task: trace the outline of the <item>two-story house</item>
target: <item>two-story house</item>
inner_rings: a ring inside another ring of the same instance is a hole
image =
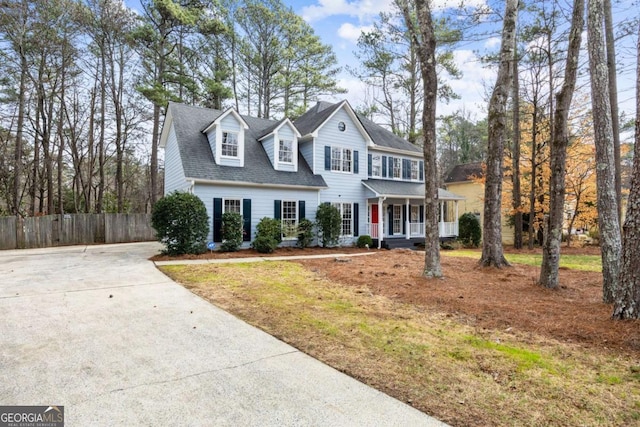
[[[165,194],[175,191],[189,191],[202,199],[212,220],[211,241],[221,241],[221,218],[224,211],[240,212],[244,221],[244,240],[249,243],[255,236],[255,227],[261,218],[268,217],[283,220],[283,243],[295,240],[295,225],[303,218],[314,220],[317,207],[323,203],[330,203],[337,207],[342,217],[341,243],[351,245],[360,235],[369,234],[379,247],[387,239],[424,239],[424,168],[422,150],[356,113],[346,100],[335,104],[320,102],[293,122],[287,118],[277,121],[241,115],[232,108],[223,111],[170,103],[166,115],[160,142],[165,151]],[[439,189],[441,208],[440,238],[457,236],[457,202],[463,198]]]

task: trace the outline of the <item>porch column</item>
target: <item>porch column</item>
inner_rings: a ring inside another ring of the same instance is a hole
[[[407,240],[410,239],[410,201],[407,197],[406,202],[406,207],[405,205],[406,214],[406,221],[405,225],[406,229],[405,237]]]
[[[458,200],[455,200],[455,223],[454,221],[455,227],[455,236],[457,237],[459,234],[459,230],[458,225],[459,227],[458,218],[459,218],[458,211]]]
[[[378,249],[381,249],[382,245],[383,235],[384,229],[383,220],[384,216],[383,211],[383,198],[379,197],[378,200]]]
[[[443,232],[444,214],[444,202],[441,200],[439,200],[440,216],[439,225],[438,223],[439,233],[439,237],[444,237],[442,236]]]

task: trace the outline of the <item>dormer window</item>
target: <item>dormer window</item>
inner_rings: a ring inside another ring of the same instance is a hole
[[[284,163],[293,163],[293,140],[280,139],[279,142],[278,156],[279,162]]]
[[[238,157],[238,134],[235,132],[222,131],[222,138],[221,155],[228,157]]]

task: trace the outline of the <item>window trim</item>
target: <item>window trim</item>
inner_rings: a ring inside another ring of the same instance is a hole
[[[331,155],[330,162],[330,171],[337,173],[354,174],[354,151],[353,149],[340,146],[330,146],[330,151]],[[349,152],[350,154],[348,162],[349,162],[349,171],[344,170],[345,152]],[[339,150],[340,154],[339,158],[336,159],[334,156],[334,150]],[[334,161],[337,161],[341,169],[334,169]]]
[[[410,179],[413,181],[419,181],[419,161],[417,160],[410,159]],[[415,173],[415,179],[414,176],[414,171]],[[415,168],[414,170],[414,166],[415,164]]]
[[[284,163],[282,164],[293,165],[294,163],[294,140],[282,138],[278,138],[278,163]],[[287,152],[282,150],[284,143],[289,143],[289,153],[292,160],[282,160],[282,154],[287,154]]]
[[[372,177],[381,178],[382,176],[382,154],[380,154],[372,153],[372,165],[371,170],[372,174],[371,175]],[[375,161],[376,155],[378,158],[378,174],[375,173]]]
[[[285,219],[285,204],[289,203],[293,203],[295,210],[295,217],[293,225],[296,227],[299,225],[300,218],[299,217],[300,215],[299,200],[286,200],[282,199],[280,205],[280,218],[282,229],[281,237],[283,241],[288,241],[297,240],[297,231],[295,236],[285,236],[284,230],[285,220],[290,221],[292,219]]]
[[[220,149],[220,154],[222,158],[239,159],[240,157],[240,132],[229,130],[222,130],[221,134]],[[228,146],[232,146],[235,145],[236,151],[236,155],[224,154],[225,144]],[[225,142],[225,135],[235,135],[235,144],[230,144],[227,142]]]
[[[222,198],[222,214],[229,212],[231,212],[226,210],[226,202],[229,201],[237,201],[239,206],[239,212],[242,217],[243,213],[243,199],[239,198]]]
[[[343,238],[354,237],[354,202],[332,202],[331,204],[339,210],[341,218],[341,226],[340,237]],[[344,228],[344,220],[345,222],[344,213],[344,208],[343,210],[344,205],[350,205],[350,216],[349,220],[350,228],[350,234],[343,234]]]
[[[395,179],[402,179],[402,158],[397,157],[393,157],[393,163],[392,178]],[[398,175],[396,175],[396,172],[398,172]]]

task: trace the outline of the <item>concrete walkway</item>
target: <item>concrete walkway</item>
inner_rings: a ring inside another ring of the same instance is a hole
[[[65,405],[66,426],[434,426],[444,424],[323,364],[206,302],[164,276],[147,258],[159,250],[156,243],[72,247],[0,252],[0,405]]]

